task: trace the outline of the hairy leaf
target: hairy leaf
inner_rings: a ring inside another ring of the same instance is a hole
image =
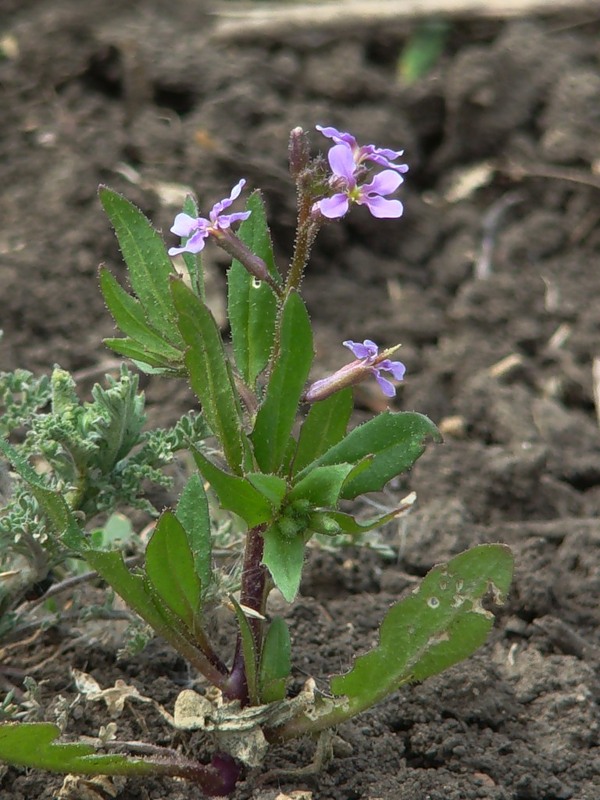
[[[217,496],[222,507],[237,514],[251,527],[267,522],[273,517],[273,507],[269,499],[245,478],[232,475],[218,468],[197,449],[192,447],[192,453],[197,466],[202,475],[211,486]]]
[[[193,474],[188,480],[179,499],[176,511],[176,516],[184,528],[188,543],[193,556],[195,571],[200,580],[203,595],[213,579],[212,568],[212,537],[207,497],[200,476]]]
[[[286,683],[291,671],[291,643],[289,631],[286,623],[282,617],[275,617],[271,622],[268,628],[263,645],[259,673],[259,694],[261,703],[269,703],[281,700],[285,697],[286,689]]]
[[[0,760],[13,765],[38,768],[55,772],[95,775],[99,774],[116,775],[140,775],[156,773],[158,771],[154,765],[146,761],[115,754],[97,754],[93,746],[82,743],[62,743],[56,742],[61,732],[58,726],[48,723],[0,723]]]
[[[101,187],[99,194],[101,202],[115,230],[123,256],[128,268],[131,285],[135,293],[140,300],[149,322],[157,330],[170,342],[177,347],[182,346],[182,339],[177,328],[175,312],[169,291],[169,280],[174,272],[161,237],[141,211],[121,195],[105,187]]]
[[[306,382],[313,357],[312,330],[306,307],[297,292],[293,291],[287,298],[282,313],[280,325],[280,350],[277,356],[266,391],[265,398],[258,412],[252,436],[256,458],[261,469],[268,473],[277,473],[284,459],[295,420],[300,399]]]
[[[104,266],[100,271],[100,285],[106,303],[119,329],[143,350],[147,352],[150,358],[157,359],[164,363],[180,366],[183,356],[182,352],[165,340],[148,321],[141,303],[125,291],[111,273]]]
[[[346,463],[357,464],[367,456],[372,456],[371,462],[354,477],[350,476],[341,493],[342,498],[351,499],[362,493],[381,490],[390,479],[409,469],[424,451],[425,441],[429,436],[438,442],[441,438],[436,427],[426,416],[412,412],[385,412],[354,429],[342,440],[317,459],[311,466]],[[299,479],[309,472],[307,467],[300,473]]]
[[[353,408],[353,397],[351,388],[347,388],[323,400],[312,404],[308,414],[302,425],[293,462],[293,473],[298,473],[308,465],[336,444],[344,437]]]
[[[263,533],[264,545],[263,562],[269,570],[275,584],[289,603],[293,602],[299,588],[304,558],[304,541],[302,535],[298,534],[290,537],[283,534],[278,525],[274,523]]]
[[[301,499],[306,499],[314,506],[336,508],[342,487],[349,474],[354,468],[352,464],[343,463],[324,466],[319,466],[312,469],[293,487],[289,494],[290,501]]]
[[[162,601],[184,622],[190,630],[194,629],[199,613],[201,601],[201,582],[195,568],[194,558],[185,529],[173,512],[165,511],[161,516],[147,546],[145,568],[151,587]]]
[[[248,458],[248,444],[242,429],[240,405],[218,327],[209,309],[182,281],[174,281],[171,288],[178,316],[178,324],[188,348],[184,357],[192,388],[202,404],[203,412],[211,429],[219,439],[229,465],[233,471],[239,473]]]
[[[234,260],[228,273],[228,313],[231,329],[233,350],[237,367],[241,375],[249,386],[254,386],[257,377],[267,365],[273,346],[278,306],[277,299],[273,291],[266,282],[260,282],[251,275],[239,261]],[[255,255],[263,259],[271,275],[277,280],[279,277],[275,268],[272,249],[263,201],[259,192],[255,192],[248,198],[247,209],[252,212],[250,217],[242,222],[238,232],[239,236]]]
[[[422,680],[438,673],[469,656],[483,644],[493,624],[493,615],[482,604],[489,592],[497,603],[503,603],[512,578],[513,560],[509,548],[503,545],[481,545],[457,556],[447,563],[430,571],[414,594],[394,605],[388,612],[381,626],[379,645],[367,654],[357,657],[350,673],[332,678],[331,689],[336,696],[345,695],[353,714],[377,702],[406,682]]]

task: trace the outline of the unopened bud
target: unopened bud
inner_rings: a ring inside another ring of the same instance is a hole
[[[302,127],[296,127],[291,131],[290,135],[288,152],[289,156],[289,165],[290,173],[293,178],[297,179],[307,167],[310,161],[310,152],[308,138]]]

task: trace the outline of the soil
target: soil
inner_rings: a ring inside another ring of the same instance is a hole
[[[296,684],[311,673],[321,686],[373,642],[378,622],[390,604],[433,565],[479,542],[507,542],[518,565],[510,598],[487,645],[472,659],[419,686],[408,687],[338,731],[334,759],[315,777],[284,778],[262,787],[253,775],[234,795],[238,800],[283,794],[320,800],[596,800],[600,795],[599,703],[600,697],[600,438],[592,366],[600,354],[600,18],[548,18],[452,22],[441,58],[429,73],[408,86],[397,79],[397,58],[412,29],[402,24],[343,32],[314,30],[262,41],[217,42],[212,33],[215,18],[200,0],[121,2],[114,0],[2,0],[0,149],[1,368],[46,371],[56,362],[80,375],[84,388],[114,362],[100,340],[113,332],[96,283],[99,261],[122,275],[119,252],[95,192],[105,182],[137,203],[166,233],[186,186],[193,187],[208,208],[242,176],[264,189],[280,258],[289,256],[293,235],[295,193],[286,172],[287,136],[294,126],[332,125],[353,132],[360,141],[404,150],[410,169],[401,192],[406,214],[398,223],[373,220],[363,208],[321,231],[304,289],[317,333],[317,372],[344,360],[341,340],[371,338],[386,346],[402,341],[407,373],[394,407],[424,411],[442,427],[446,443],[430,447],[411,473],[382,497],[389,505],[412,489],[418,493],[417,510],[384,535],[396,558],[367,551],[312,551],[298,604],[286,612],[292,627]],[[121,678],[170,709],[179,690],[192,679],[183,662],[157,639],[135,656],[120,653],[118,629],[66,622],[11,652],[5,666],[23,669],[38,680],[47,719],[67,713],[67,733],[93,735],[111,720],[102,704],[78,700],[68,667],[88,670],[104,688]],[[201,796],[193,786],[165,779],[71,789],[71,797],[190,800]],[[130,703],[117,721],[119,735],[177,747],[182,742],[148,706]],[[57,798],[63,777],[9,768],[0,774],[1,800]],[[152,423],[170,422],[194,403],[186,388],[144,378]],[[302,767],[312,759],[311,742],[273,749],[266,769]],[[381,399],[366,387],[357,393],[357,415],[377,410]],[[210,248],[215,297],[222,291],[225,260]],[[328,144],[314,131],[315,149]]]

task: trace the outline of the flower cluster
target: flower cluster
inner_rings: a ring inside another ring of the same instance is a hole
[[[408,170],[408,165],[395,163],[402,156],[403,152],[369,145],[359,146],[354,136],[331,127],[316,126],[319,131],[334,142],[328,154],[328,160],[332,173],[329,184],[334,194],[315,202],[313,209],[329,219],[339,219],[347,213],[350,203],[365,205],[373,216],[380,218],[399,218],[403,212],[403,204],[398,200],[391,200],[386,197],[396,191],[403,181],[402,174]],[[363,180],[369,175],[365,161],[386,167],[366,184]]]

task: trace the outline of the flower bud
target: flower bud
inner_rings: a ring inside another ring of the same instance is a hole
[[[289,157],[289,170],[293,178],[297,179],[308,166],[310,162],[310,150],[307,135],[301,127],[296,127],[291,131],[290,135],[288,151]]]

